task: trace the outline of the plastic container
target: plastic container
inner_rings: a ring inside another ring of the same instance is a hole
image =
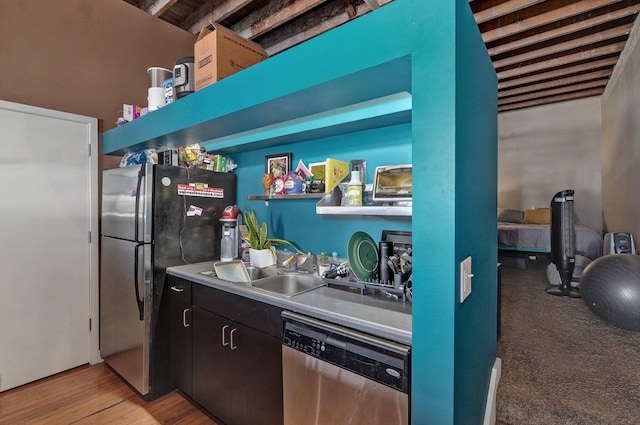
[[[360,173],[357,169],[351,172],[351,179],[348,184],[347,197],[348,200],[347,203],[348,206],[362,206],[362,183],[360,179]]]

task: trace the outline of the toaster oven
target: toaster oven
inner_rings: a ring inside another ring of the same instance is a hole
[[[372,197],[375,202],[387,202],[399,204],[406,204],[411,202],[412,198],[412,164],[403,164],[399,165],[393,165],[376,167],[375,171]]]

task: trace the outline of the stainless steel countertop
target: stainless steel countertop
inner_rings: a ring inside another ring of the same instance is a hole
[[[235,283],[204,275],[199,273],[213,270],[213,262],[204,262],[195,264],[171,267],[166,270],[168,274],[245,297],[267,303],[291,311],[306,315],[403,344],[411,346],[412,328],[411,303],[386,298],[384,294],[374,295],[370,294],[362,295],[358,293],[332,287],[322,287],[296,295],[290,298],[256,289],[245,283]]]

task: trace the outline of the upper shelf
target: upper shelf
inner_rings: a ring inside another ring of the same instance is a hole
[[[198,143],[209,151],[230,153],[286,144],[411,122],[412,99],[411,90],[411,61],[408,55],[286,94],[285,83],[279,91],[267,86],[257,93],[246,85],[250,83],[255,85],[255,75],[260,74],[261,66],[275,57],[196,92],[145,116],[104,133],[102,141],[103,153],[121,155],[127,152],[148,148],[175,147]],[[228,98],[231,91],[240,99]],[[251,70],[250,79],[242,75]],[[229,102],[220,102],[226,98]]]

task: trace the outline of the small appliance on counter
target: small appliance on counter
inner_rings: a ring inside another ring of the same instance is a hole
[[[242,214],[239,208],[235,205],[230,205],[225,208],[219,220],[222,224],[221,253],[220,260],[223,262],[235,260],[239,258],[240,247],[241,243],[240,232],[240,227],[242,224]]]
[[[373,201],[380,202],[391,203],[392,205],[407,206],[411,205],[412,199],[412,164],[403,164],[399,165],[380,166],[375,169],[373,189]]]
[[[179,59],[176,63],[173,69],[173,83],[176,99],[179,99],[188,95],[195,91],[194,56],[190,56]]]

